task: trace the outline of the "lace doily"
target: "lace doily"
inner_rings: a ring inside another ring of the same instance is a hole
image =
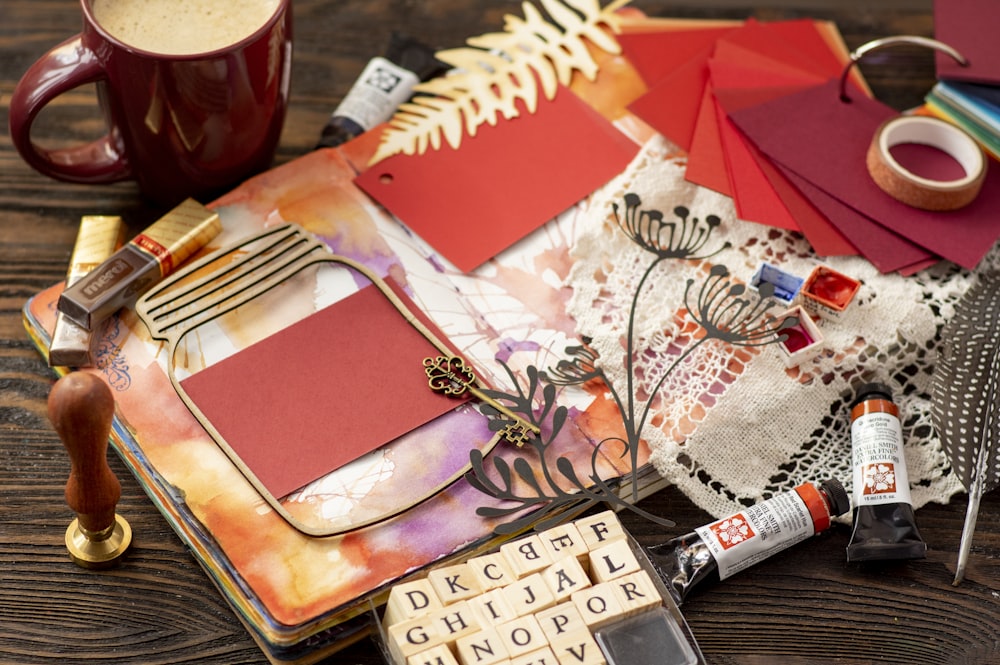
[[[629,306],[651,257],[619,228],[612,209],[628,192],[640,196],[643,209],[657,209],[668,218],[677,206],[688,208],[692,217],[718,216],[722,221],[704,250],[709,253],[729,242],[731,246],[708,259],[662,261],[638,294],[633,337],[633,395],[636,403],[652,398],[650,415],[642,432],[657,471],[706,511],[718,517],[804,482],[836,477],[851,491],[849,403],[859,382],[879,379],[892,387],[904,429],[906,461],[915,508],[932,501],[946,502],[963,488],[952,471],[931,424],[930,384],[939,332],[975,275],[944,262],[910,277],[881,273],[860,257],[817,257],[799,234],[737,219],[732,199],[684,181],[684,161],[667,141],[657,138],[649,142],[627,170],[591,197],[584,227],[573,250],[574,266],[566,284],[574,290],[568,310],[578,323],[577,334],[589,338],[612,387],[622,395],[629,384],[625,362]],[[841,321],[817,321],[826,344],[819,356],[788,370],[774,345],[738,348],[712,339],[670,368],[697,335],[697,325],[685,311],[684,292],[689,278],[700,282],[713,264],[725,264],[734,278],[747,283],[762,261],[804,278],[819,263],[862,281],[860,290]],[[982,270],[998,263],[995,250],[982,261]],[[653,390],[666,373],[662,388]]]

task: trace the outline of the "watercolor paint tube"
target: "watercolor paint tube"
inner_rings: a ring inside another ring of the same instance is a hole
[[[847,549],[847,560],[851,562],[882,560],[917,559],[926,557],[926,545],[918,530],[913,509],[904,454],[901,425],[890,387],[880,383],[869,383],[860,387],[850,410],[853,472],[854,524],[852,536]]]
[[[833,517],[847,513],[850,509],[849,497],[842,484],[837,479],[828,479],[819,484],[805,483],[732,515],[662,544],[647,548],[647,553],[677,604],[681,604],[691,591],[702,583],[723,580],[785,549],[829,528]]]
[[[121,217],[104,215],[84,215],[81,220],[66,276],[66,287],[71,286],[97,267],[119,248],[124,239],[125,226]],[[71,321],[61,312],[57,311],[56,319],[49,348],[48,359],[50,366],[84,367],[94,365],[93,336],[91,332]]]
[[[218,214],[192,199],[188,199],[163,216],[94,269],[65,289],[58,300],[57,307],[70,320],[87,330],[92,330],[102,321],[121,308],[133,306],[140,295],[169,274],[182,262],[204,246],[221,231],[221,222]]]
[[[380,124],[389,120],[401,104],[408,100],[417,84],[446,71],[446,66],[434,58],[434,50],[417,40],[393,32],[385,56],[378,56],[370,60],[347,94],[331,115],[315,148],[333,147],[343,144]]]

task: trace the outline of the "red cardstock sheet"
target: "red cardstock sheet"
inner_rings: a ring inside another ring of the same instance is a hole
[[[686,66],[694,59],[703,57],[709,52],[716,41],[732,31],[734,27],[721,27],[685,29],[680,28],[651,32],[623,33],[617,37],[625,56],[636,69],[648,87],[652,87],[672,73]]]
[[[969,269],[974,268],[1000,235],[1000,172],[992,161],[980,194],[970,205],[955,211],[937,212],[921,210],[899,202],[881,190],[869,176],[865,163],[867,149],[879,125],[898,113],[884,104],[855,93],[848,104],[840,101],[839,80],[833,79],[825,84],[729,114],[735,123],[768,157],[866,218],[927,251]],[[853,241],[860,238],[857,233],[844,233]]]
[[[431,391],[422,362],[441,353],[421,335],[375,286],[371,285],[183,380],[180,385],[248,469],[274,497],[282,497],[457,407],[464,401]]]
[[[569,90],[561,87],[551,101],[540,97],[534,114],[520,105],[520,116],[479,127],[475,136],[464,136],[458,150],[446,145],[419,155],[396,154],[375,164],[357,178],[356,183],[460,270],[469,272],[564,211],[623,171],[640,147]]]
[[[804,43],[812,41],[819,47],[825,47],[825,42],[813,24],[808,21],[765,23],[749,20],[742,27],[726,35],[716,43],[713,56],[708,60],[709,69],[713,62],[739,63],[773,75],[777,81],[797,77],[818,83],[840,72],[839,67],[822,64],[788,40],[789,35],[802,33],[798,41]],[[710,75],[704,94],[686,174],[689,181],[735,197],[736,189],[731,183],[743,174],[729,171],[722,137],[726,120],[721,114],[715,101],[716,81]]]
[[[743,136],[728,117],[729,112],[754,105],[804,89],[804,81],[813,79],[791,78],[788,82],[797,81],[796,85],[780,86],[782,78],[771,76],[759,69],[751,69],[731,63],[711,62],[712,77],[717,83],[715,95],[720,108],[722,136],[735,204],[740,218],[773,226],[801,231],[819,256],[855,255],[859,251],[837,227],[828,220],[754,145]]]
[[[629,110],[639,117],[661,134],[687,152],[691,152],[700,110],[708,82],[707,63],[714,49],[714,45],[710,45],[661,78],[643,95],[628,106]]]
[[[941,79],[950,79],[996,85],[1000,83],[1000,39],[997,32],[1000,27],[1000,5],[994,0],[934,0],[934,30],[936,39],[952,47],[968,60],[968,66],[963,66],[950,56],[940,52],[935,52],[937,76]]]
[[[800,176],[784,167],[777,166],[790,182],[808,197],[812,204],[817,208],[829,219],[836,220],[837,228],[850,238],[861,254],[882,273],[905,271],[909,266],[937,258],[929,252],[896,233],[878,224]]]
[[[739,216],[743,219],[791,230],[803,230],[790,213],[759,165],[758,159],[762,158],[728,119],[725,109],[741,105],[760,103],[765,100],[788,93],[789,87],[781,84],[797,85],[799,89],[817,82],[815,78],[792,72],[785,74],[750,65],[713,58],[709,63],[719,132],[724,154],[724,166],[729,178],[730,188]],[[831,255],[830,248],[813,242],[814,249],[824,255]],[[724,100],[728,92],[730,99],[728,105]]]
[[[793,81],[801,85],[816,84],[840,72],[839,64],[828,43],[812,21],[802,20],[762,23],[750,19],[737,29],[693,31],[686,34],[682,50],[688,57],[684,60],[667,58],[657,69],[650,63],[638,68],[645,76],[656,80],[648,92],[629,106],[630,110],[667,138],[689,153],[685,176],[689,181],[732,196],[741,211],[755,205],[750,220],[793,229],[797,227],[773,186],[759,172],[745,148],[740,155],[730,155],[729,151],[740,139],[729,126],[714,96],[718,83],[710,73],[714,64],[737,64],[751,74],[754,83],[741,83],[741,87],[789,85]],[[622,42],[626,55],[647,63],[654,48],[652,35]],[[851,248],[827,228],[825,236],[829,241],[822,249],[827,255],[849,253]],[[676,38],[671,32],[659,36],[665,46]],[[762,187],[769,191],[762,195],[751,193]]]

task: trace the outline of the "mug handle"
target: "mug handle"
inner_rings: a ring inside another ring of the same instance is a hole
[[[131,177],[131,168],[125,155],[110,133],[90,143],[63,149],[48,150],[40,147],[31,140],[31,127],[37,115],[44,106],[63,93],[88,83],[93,83],[107,78],[95,53],[82,43],[82,35],[77,35],[56,46],[32,65],[18,83],[10,100],[9,117],[10,132],[13,144],[24,160],[37,171],[53,178],[76,183],[109,183],[123,180]]]

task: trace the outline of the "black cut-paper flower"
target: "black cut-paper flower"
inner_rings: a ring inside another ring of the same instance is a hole
[[[657,209],[640,210],[641,200],[636,193],[625,193],[624,198],[625,210],[622,214],[617,203],[612,205],[614,216],[618,225],[636,244],[655,254],[659,259],[669,258],[694,260],[708,258],[730,247],[730,242],[725,242],[715,251],[702,255],[698,255],[708,243],[714,230],[721,225],[721,219],[716,215],[708,215],[703,218],[691,216],[690,210],[683,206],[676,206],[673,211],[677,218],[676,220],[665,219],[663,213]]]
[[[555,385],[579,385],[595,379],[604,379],[603,371],[597,366],[598,353],[585,344],[570,346],[564,349],[571,360],[560,360],[554,368],[542,373],[542,378]]]
[[[669,259],[694,261],[708,258],[731,246],[727,241],[712,253],[701,254],[721,221],[717,215],[695,218],[685,206],[674,207],[675,220],[667,221],[659,210],[640,210],[641,200],[637,194],[625,193],[623,213],[617,204],[612,206],[617,225],[639,246],[653,254],[633,292],[624,344],[624,387],[614,385],[600,366],[600,358],[587,339],[566,349],[567,357],[545,372],[527,367],[528,385],[510,393],[486,391],[490,397],[510,406],[508,410],[536,426],[540,434],[523,438],[522,451],[534,455],[540,468],[536,471],[524,456],[508,461],[495,455],[490,467],[481,452],[473,449],[467,481],[479,490],[505,502],[503,506],[478,508],[479,515],[510,520],[496,529],[499,533],[515,533],[535,522],[539,529],[558,521],[564,511],[604,502],[636,512],[661,525],[673,525],[669,520],[645,513],[634,505],[638,500],[638,462],[643,433],[657,395],[670,375],[702,345],[713,339],[732,346],[760,346],[786,340],[782,331],[798,324],[797,317],[772,315],[774,285],[764,282],[753,294],[722,265],[711,266],[698,289],[694,278],[687,281],[684,296],[686,315],[702,329],[669,363],[651,388],[637,391],[638,364],[648,352],[638,348],[635,327],[641,297],[660,263]],[[556,386],[580,385],[600,380],[621,414],[623,436],[609,437],[593,445],[590,474],[580,478],[570,460],[564,457],[549,458],[550,447],[568,420],[567,408],[556,403]],[[630,459],[631,501],[619,494],[620,481],[602,479],[598,471],[601,456],[611,454],[612,444],[617,454]],[[484,404],[484,411],[496,420],[490,426],[498,429],[509,425],[502,415]],[[518,385],[515,375],[507,368],[509,377]]]
[[[704,329],[706,338],[714,338],[735,346],[760,346],[785,339],[780,332],[798,324],[797,316],[779,317],[770,312],[777,304],[773,299],[774,285],[767,282],[760,283],[756,297],[749,292],[745,284],[733,280],[727,268],[722,265],[715,265],[710,269],[709,276],[702,284],[693,303],[691,302],[695,280],[689,278],[685,291],[685,303],[689,315]]]

